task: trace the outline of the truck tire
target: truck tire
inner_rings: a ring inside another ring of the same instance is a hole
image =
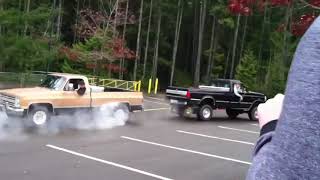
[[[213,115],[213,108],[209,105],[203,105],[202,107],[201,105],[199,112],[197,114],[198,119],[203,121],[207,121],[212,119]]]
[[[129,118],[130,114],[128,105],[124,104],[118,104],[120,105],[116,106],[114,110],[113,109],[113,113],[112,116],[117,119],[127,121]]]
[[[48,109],[47,107],[41,106],[34,106],[28,113],[27,120],[27,124],[26,124],[28,127],[37,128],[43,127],[47,125],[51,118],[51,114]]]
[[[258,120],[257,110],[258,106],[253,107],[249,112],[248,111],[249,119],[253,121],[258,121],[259,119]]]
[[[239,111],[231,109],[226,109],[226,113],[230,119],[236,119],[237,117],[240,113]]]
[[[180,118],[184,118],[185,116],[184,109],[182,110],[178,110],[178,112],[177,113]]]

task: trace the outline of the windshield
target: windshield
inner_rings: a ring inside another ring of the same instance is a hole
[[[40,86],[41,87],[50,88],[48,89],[56,90],[61,89],[59,88],[63,87],[64,83],[65,83],[66,79],[63,77],[48,75],[45,80],[44,80]]]

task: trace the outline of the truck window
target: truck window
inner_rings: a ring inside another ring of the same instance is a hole
[[[81,81],[85,81],[82,79],[70,79],[67,83],[65,87],[64,86],[64,91],[74,91],[78,89],[79,87],[79,82]]]
[[[66,80],[64,77],[63,77],[48,75],[45,79],[40,85],[40,87],[48,88],[53,90],[57,90],[62,88]]]

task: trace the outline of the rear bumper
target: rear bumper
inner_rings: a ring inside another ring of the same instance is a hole
[[[145,110],[144,109],[143,105],[132,105],[134,106],[130,106],[130,112],[141,111]]]
[[[25,115],[25,111],[24,109],[16,108],[9,107],[8,105],[0,105],[0,112],[4,112],[5,113],[9,116],[19,116],[21,117]]]
[[[199,101],[197,100],[187,100],[189,101],[183,100],[177,100],[171,99],[173,100],[170,100],[171,111],[176,113],[180,113],[185,111],[187,108],[189,113],[190,112],[192,114],[196,114],[198,112],[199,108]]]

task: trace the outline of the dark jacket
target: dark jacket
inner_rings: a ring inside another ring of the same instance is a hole
[[[276,128],[272,131],[275,125],[270,125],[270,123],[263,128],[263,132],[257,144],[255,149],[253,162],[247,176],[247,180],[252,180],[256,179],[263,180],[294,180],[309,179],[320,180],[320,20],[318,17],[313,24],[302,38],[296,51],[293,63],[289,75],[285,96],[283,110]]]

